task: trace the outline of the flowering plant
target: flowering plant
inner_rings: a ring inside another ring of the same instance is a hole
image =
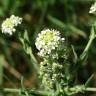
[[[89,81],[92,79],[93,75],[89,78],[87,82],[84,84],[79,85],[78,83],[74,81],[75,79],[76,72],[79,68],[78,66],[84,62],[87,57],[87,54],[91,45],[93,41],[96,37],[95,26],[92,26],[92,28],[89,40],[84,50],[80,55],[81,56],[77,56],[75,51],[73,47],[72,46],[72,51],[74,54],[76,58],[75,62],[70,61],[70,54],[71,52],[65,38],[61,36],[60,32],[56,30],[52,29],[45,29],[40,32],[42,33],[39,33],[35,43],[36,47],[38,50],[38,55],[42,58],[42,62],[40,62],[40,68],[36,68],[38,67],[38,63],[35,57],[32,53],[31,47],[30,45],[30,41],[28,37],[26,30],[23,37],[19,37],[19,39],[21,42],[23,46],[24,50],[31,58],[31,62],[33,63],[34,67],[35,68],[41,83],[40,86],[41,87],[37,90],[29,89],[24,88],[24,87],[21,79],[22,88],[16,89],[5,88],[1,89],[0,90],[4,90],[1,92],[17,92],[21,95],[30,96],[67,96],[71,96],[76,94],[80,92],[82,93],[86,91],[96,91],[96,88],[89,88],[88,85]],[[22,18],[18,17],[19,16],[12,15],[11,17],[6,19],[2,24],[1,26],[2,30],[2,34],[3,33],[11,35],[16,31],[15,27],[17,27],[22,22]],[[94,4],[90,9],[89,13],[94,13],[96,10],[96,4]],[[75,70],[74,68],[75,65]]]

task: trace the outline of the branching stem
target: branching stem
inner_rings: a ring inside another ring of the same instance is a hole
[[[92,28],[89,40],[86,47],[85,48],[83,52],[80,56],[80,59],[81,61],[84,60],[87,54],[92,43],[96,36],[95,37],[94,27],[92,27]]]
[[[28,93],[32,92],[31,93],[42,96],[52,96],[52,95],[48,93],[50,92],[39,91],[33,90],[29,90],[30,92]],[[20,93],[21,91],[21,89],[17,89],[9,88],[4,88],[1,92],[2,94],[2,92],[15,93]],[[87,89],[86,87],[84,91],[92,92],[96,92],[96,88],[92,88],[88,87]]]

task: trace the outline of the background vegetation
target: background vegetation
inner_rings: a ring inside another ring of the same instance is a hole
[[[88,41],[90,32],[90,28],[96,17],[95,16],[88,13],[91,5],[94,3],[94,0],[0,0],[0,24],[1,24],[3,20],[13,14],[19,16],[23,18],[23,22],[20,28],[18,29],[23,33],[24,28],[28,30],[28,33],[29,39],[31,43],[31,47],[36,58],[39,63],[42,59],[36,55],[38,51],[36,48],[34,43],[37,35],[42,29],[47,28],[51,28],[55,29],[60,30],[62,34],[66,37],[67,42],[71,45],[75,46],[75,50],[78,54],[78,55],[82,52]],[[21,44],[20,43],[17,38],[17,34],[14,34],[11,38],[10,36],[6,36],[0,32],[0,86],[3,87],[13,87],[11,88],[19,87],[21,86],[20,82],[21,76],[24,76],[24,86],[29,88],[34,87],[38,87],[38,83],[36,73],[33,68],[32,66],[33,66],[29,59],[27,55],[24,51]],[[94,43],[91,47],[89,53],[87,61],[82,65],[79,66],[81,66],[79,72],[78,70],[78,75],[77,79],[79,84],[85,83],[90,76],[94,73],[95,74],[96,69],[96,47],[95,45],[96,41],[94,41]],[[90,86],[92,86],[96,87],[96,75],[95,75],[91,82]],[[86,93],[86,95],[84,93],[83,96],[94,96],[96,95],[96,94],[92,94]],[[72,57],[72,54],[70,54],[70,57]],[[6,96],[6,94],[3,95]]]

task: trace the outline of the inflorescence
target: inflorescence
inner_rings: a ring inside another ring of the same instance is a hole
[[[59,93],[58,94],[60,93],[61,95],[63,92],[63,88],[65,84],[66,87],[67,83],[66,80],[67,82],[70,78],[68,74],[67,75],[66,77],[65,74],[65,65],[67,65],[67,47],[65,43],[65,38],[62,38],[59,31],[55,30],[46,29],[46,30],[41,31],[41,34],[40,32],[36,40],[36,44],[35,42],[37,48],[39,51],[38,55],[39,54],[42,58],[43,56],[43,60],[40,64],[40,72],[39,77],[40,77],[42,82],[42,86],[45,86],[46,91],[47,90],[51,90],[51,89],[55,91],[58,90]],[[59,90],[57,89],[59,86]],[[57,95],[55,96],[60,96],[58,95]]]
[[[5,33],[6,35],[6,33],[10,35],[14,34],[12,33],[16,31],[15,27],[19,25],[17,24],[21,24],[22,20],[23,19],[17,16],[13,15],[11,16],[9,17],[11,18],[7,18],[7,19],[3,21],[2,26],[1,24],[2,33]]]
[[[61,50],[64,46],[60,46],[63,45],[60,43],[64,43],[65,38],[61,38],[60,33],[60,32],[56,30],[52,30],[46,29],[40,32],[42,33],[39,33],[37,39],[36,38],[36,43],[35,44],[37,48],[39,51],[39,53],[38,54],[42,57],[49,57],[51,54],[53,58],[58,57],[58,54],[56,52],[57,50]]]

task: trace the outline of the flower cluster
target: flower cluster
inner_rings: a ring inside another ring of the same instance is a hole
[[[57,49],[58,50],[62,50],[60,49],[64,47],[62,46],[61,46],[64,42],[65,38],[61,38],[60,33],[59,31],[46,29],[46,30],[41,31],[41,33],[39,33],[37,39],[36,38],[36,43],[35,44],[37,48],[39,51],[39,53],[38,54],[43,57],[49,56],[53,54],[54,56],[51,57],[55,57],[53,58],[58,57],[58,54],[56,54]],[[55,55],[54,53],[55,50]]]
[[[17,16],[12,15],[12,17],[11,15],[9,19],[8,17],[5,21],[4,20],[1,26],[2,30],[2,33],[6,33],[4,34],[8,33],[9,35],[13,35],[11,34],[16,31],[15,27],[19,25],[17,24],[21,24],[22,20],[23,19]]]
[[[53,90],[55,92],[58,90],[58,95],[54,95],[57,96],[62,96],[60,95],[64,93],[63,92],[64,86],[68,85],[68,80],[70,79],[70,75],[68,73],[66,76],[66,71],[65,73],[67,67],[66,66],[70,67],[69,66],[67,62],[68,54],[67,50],[67,46],[65,42],[65,38],[62,38],[59,31],[46,29],[46,30],[41,31],[38,36],[36,40],[36,46],[39,51],[39,55],[43,57],[43,61],[40,64],[40,72],[39,76],[42,82],[42,84],[41,84],[45,90]],[[58,87],[59,89],[57,89]]]
[[[96,1],[91,7],[89,11],[89,13],[93,13],[96,12]]]
[[[65,68],[64,67],[62,64],[60,64],[55,62],[51,63],[50,63],[45,59],[44,61],[40,63],[40,78],[42,78],[42,84],[46,86],[47,89],[54,89],[55,86],[56,88],[55,84],[57,81],[58,80],[60,81],[59,84],[61,81],[62,79],[63,81],[64,77],[64,76],[62,72],[59,71]]]
[[[52,90],[55,92],[58,91],[58,94],[54,96],[65,96],[64,93],[64,88],[66,88],[66,87],[70,81],[71,79],[71,75],[67,73],[67,75],[65,71],[66,71],[66,62],[65,65],[63,61],[63,63],[55,62],[51,62],[45,59],[44,60],[44,61],[40,63],[40,72],[39,76],[41,80],[41,88],[42,86],[45,90],[49,91],[53,91]]]

